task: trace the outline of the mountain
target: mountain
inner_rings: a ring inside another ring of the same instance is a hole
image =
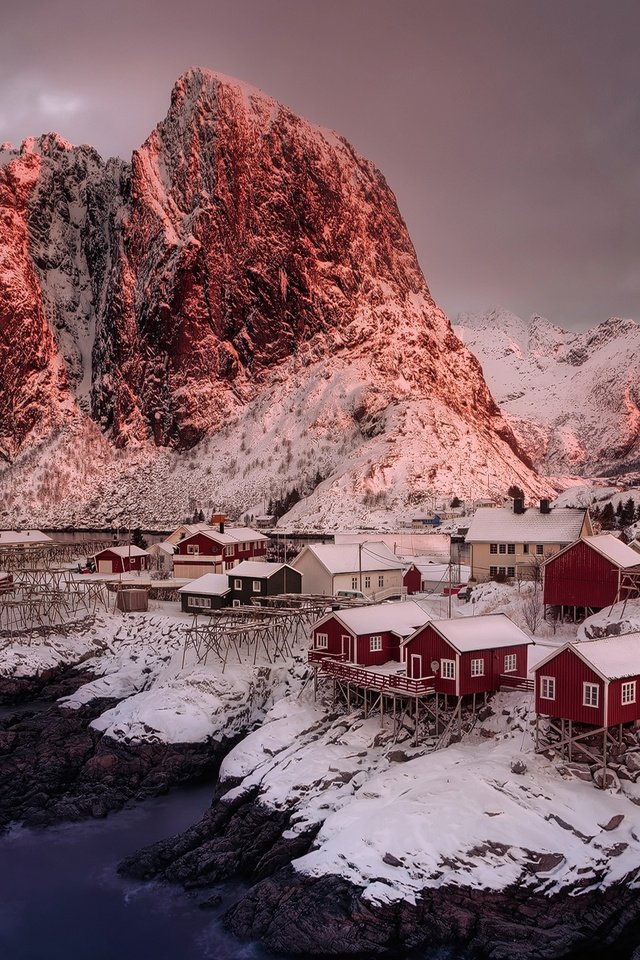
[[[505,310],[493,309],[484,314],[463,314],[457,319],[456,332],[480,362],[488,384],[522,444],[540,470],[553,474],[578,474],[586,476],[620,476],[640,472],[640,382],[636,362],[640,351],[640,325],[630,319],[611,318],[587,331],[565,331],[536,314],[526,321]]]
[[[367,500],[400,513],[437,492],[469,495],[519,484],[533,495],[549,493],[549,484],[537,478],[486,386],[478,362],[460,342],[430,295],[393,194],[378,170],[335,133],[313,126],[258,90],[206,70],[191,69],[176,81],[168,114],[128,163],[102,160],[90,146],[73,147],[53,133],[0,151],[0,266],[3,300],[0,316],[0,360],[13,374],[0,383],[1,439],[6,465],[0,479],[9,502],[4,517],[101,523],[135,514],[141,522],[162,521],[186,513],[188,503],[227,500],[235,509],[249,509],[294,486],[305,495],[318,487],[307,506],[318,524],[342,522]]]

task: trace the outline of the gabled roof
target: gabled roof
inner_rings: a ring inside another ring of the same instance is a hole
[[[204,595],[205,596],[221,596],[231,592],[227,575],[223,574],[209,573],[190,582],[178,590],[179,593]]]
[[[401,637],[406,637],[431,620],[431,614],[417,601],[406,600],[389,603],[357,607],[330,612],[313,625],[314,630],[332,618],[337,619],[347,631],[356,636],[380,632],[392,632]]]
[[[300,576],[300,572],[291,567],[289,564],[257,561],[242,561],[238,565],[227,571],[228,577],[244,577],[260,579],[269,579],[279,571],[285,567]]]
[[[541,513],[538,508],[529,508],[521,514],[515,514],[511,508],[479,508],[472,519],[466,538],[467,543],[506,542],[537,543],[569,543],[579,538],[587,511],[586,508],[562,508],[554,507],[547,513]]]
[[[433,621],[429,625],[440,634],[455,651],[460,654],[475,651],[521,645],[530,645],[533,641],[504,613]],[[413,637],[408,637],[403,643],[409,642]],[[414,633],[420,633],[421,628]]]
[[[304,548],[293,563],[294,567],[302,554],[308,551],[314,555],[330,574],[366,572],[403,569],[403,564],[383,541],[367,541],[366,543],[312,544]]]
[[[637,552],[610,533],[593,535],[580,538],[552,557],[548,558],[545,565],[562,555],[582,541],[616,566],[622,570],[640,566],[640,556]]]
[[[107,547],[103,550],[98,552],[95,556],[98,557],[107,552],[112,553],[120,557],[124,558],[142,556],[148,556],[147,551],[133,544],[128,545],[114,546]]]
[[[605,681],[630,677],[640,676],[640,633],[636,632],[617,636],[577,642],[568,642],[555,650],[535,666],[536,673],[561,653],[568,650],[576,654],[579,658]]]
[[[232,545],[237,543],[269,540],[269,537],[258,531],[251,528],[239,527],[225,527],[224,533],[220,532],[216,526],[212,526],[208,524],[184,525],[191,531],[178,543],[183,543],[197,535],[203,535],[212,540],[223,545]]]
[[[32,544],[37,544],[41,545],[53,542],[51,537],[38,530],[15,531],[11,530],[0,530],[0,546],[20,546]]]
[[[151,544],[148,551],[149,553],[161,551],[171,556],[176,552],[177,545],[168,541],[162,541]]]

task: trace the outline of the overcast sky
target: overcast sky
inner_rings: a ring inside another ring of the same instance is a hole
[[[617,315],[640,319],[640,1],[632,0],[233,0],[20,0],[3,9],[0,37],[0,140],[18,141],[53,129],[75,142],[90,142],[104,155],[129,156],[166,112],[173,80],[188,66],[201,65],[251,82],[313,121],[338,130],[381,169],[396,194],[433,295],[450,316],[499,304],[525,316],[537,311],[560,325],[580,327]]]

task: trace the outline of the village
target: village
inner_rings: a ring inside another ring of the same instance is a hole
[[[621,760],[639,722],[640,628],[621,629],[617,622],[640,596],[640,544],[610,532],[596,532],[588,508],[553,506],[546,500],[527,508],[522,497],[477,507],[451,535],[438,532],[441,516],[419,515],[409,531],[392,534],[342,534],[307,543],[287,560],[277,560],[278,536],[262,522],[259,529],[231,522],[221,512],[180,526],[147,547],[103,537],[60,540],[36,530],[0,532],[0,635],[5,673],[16,669],[15,652],[27,662],[53,638],[85,631],[101,617],[113,623],[154,613],[168,619],[181,650],[176,665],[210,666],[223,675],[232,668],[299,661],[309,666],[304,688],[349,714],[355,709],[391,724],[396,738],[410,731],[414,746],[426,741],[432,751],[458,741],[474,727],[491,697],[502,691],[517,691],[533,697],[536,752],[552,751],[601,788],[619,784],[621,777],[636,780],[635,756],[629,755],[630,770]],[[611,633],[585,634],[583,623],[617,609]],[[504,602],[486,603],[494,589]]]

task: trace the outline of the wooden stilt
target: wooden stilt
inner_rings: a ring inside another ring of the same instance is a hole
[[[364,714],[365,720],[367,717],[367,690],[365,686],[363,695],[364,709]]]
[[[415,699],[415,724],[414,741],[414,745],[417,746],[418,742],[418,696]]]
[[[350,685],[351,684],[347,683],[347,709],[349,713],[351,709],[351,690]]]
[[[438,736],[439,734],[439,695],[436,691],[435,696],[435,735]]]
[[[605,728],[603,736],[603,789],[606,785],[607,769],[607,731]]]
[[[474,692],[472,696],[472,712],[475,720],[476,710],[476,693]]]
[[[535,748],[536,754],[539,750],[539,715],[540,714],[536,713],[535,724]]]
[[[313,693],[314,703],[317,699],[317,666],[314,666],[313,673],[314,673],[313,680]]]
[[[380,719],[381,727],[384,726],[384,696],[381,692],[380,699]]]
[[[573,744],[572,739],[572,720],[568,720],[568,727],[568,758],[571,763],[572,760],[572,748]]]
[[[462,697],[459,697],[457,706],[458,718],[458,734],[461,738],[462,734],[462,717],[461,715]]]
[[[561,755],[563,760],[565,755],[565,721],[564,717],[561,721]]]
[[[487,704],[487,697],[488,695],[486,690],[484,693],[484,706],[488,705]]]

